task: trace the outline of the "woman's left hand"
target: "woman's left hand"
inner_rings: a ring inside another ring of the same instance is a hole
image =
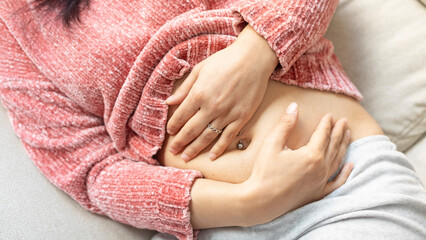
[[[240,34],[235,42],[228,47],[217,52],[195,66],[188,77],[173,95],[166,100],[167,105],[181,104],[174,113],[167,124],[167,132],[172,135],[177,134],[171,145],[169,151],[176,155],[182,151],[181,159],[188,161],[196,156],[219,136],[219,138],[210,151],[209,158],[213,160],[222,154],[231,142],[254,114],[263,99],[269,78],[278,63],[275,53],[269,46],[267,42],[248,25]]]

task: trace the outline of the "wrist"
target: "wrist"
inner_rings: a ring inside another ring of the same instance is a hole
[[[243,202],[242,206],[242,210],[247,216],[243,216],[245,220],[244,223],[244,227],[247,227],[265,223],[271,221],[272,219],[268,217],[265,213],[267,212],[265,208],[268,204],[268,195],[265,195],[264,189],[258,184],[250,178],[244,182],[240,184],[240,194],[241,202]]]
[[[248,24],[238,36],[236,41],[233,43],[234,47],[239,48],[239,53],[241,53],[245,60],[256,60],[252,63],[255,63],[258,67],[259,63],[268,68],[271,73],[275,68],[279,62],[278,58],[275,52],[269,45],[266,39],[265,39],[260,35]]]
[[[247,180],[246,182],[240,183],[235,185],[236,189],[236,193],[234,197],[235,201],[234,208],[240,213],[239,216],[240,221],[239,222],[239,226],[244,227],[248,227],[256,225],[260,223],[257,218],[257,215],[252,213],[257,209],[256,192],[254,192],[252,187],[247,184]]]
[[[241,183],[236,184],[232,183],[222,182],[206,179],[197,179],[194,183],[191,190],[191,202],[190,204],[191,220],[194,229],[199,229],[234,226],[252,226],[256,222],[252,213],[251,205],[249,195],[248,189]]]
[[[288,196],[288,191],[279,188],[269,188],[258,179],[256,179],[252,174],[251,177],[247,180],[241,184],[241,194],[243,199],[245,211],[243,212],[247,213],[245,225],[246,227],[261,224],[267,223],[288,212],[291,210],[291,203],[287,197],[282,196]]]

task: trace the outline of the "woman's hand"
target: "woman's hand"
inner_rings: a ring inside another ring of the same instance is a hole
[[[248,197],[246,201],[251,203],[250,214],[256,217],[246,225],[253,225],[268,222],[292,210],[314,201],[321,199],[345,183],[353,167],[351,163],[345,165],[337,177],[332,181],[328,181],[332,174],[338,171],[345,153],[351,135],[347,127],[347,119],[341,119],[333,125],[332,115],[328,114],[322,118],[318,126],[307,145],[296,150],[286,149],[286,143],[297,121],[298,114],[297,105],[294,103],[289,105],[288,109],[273,132],[269,135],[263,144],[255,162],[251,177],[243,185]]]
[[[219,135],[220,137],[210,151],[209,158],[213,160],[222,154],[227,147],[253,115],[259,106],[264,96],[269,78],[278,63],[275,53],[261,36],[248,26],[240,34],[235,42],[228,47],[212,55],[197,65],[179,88],[176,93],[166,100],[167,105],[181,104],[169,120],[167,127],[167,132],[172,135],[177,133],[169,149],[170,153],[177,154],[182,151],[181,159],[188,161],[193,158],[216,139]]]

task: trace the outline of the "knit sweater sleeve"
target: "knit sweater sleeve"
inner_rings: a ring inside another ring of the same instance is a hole
[[[234,5],[233,10],[238,20],[233,24],[238,33],[248,24],[258,33],[266,39],[270,46],[276,53],[280,64],[286,72],[299,57],[315,43],[319,41],[325,33],[331,20],[333,14],[338,4],[338,0],[241,0]]]
[[[193,231],[190,221],[189,203],[191,199],[190,192],[194,179],[202,176],[199,172],[192,170],[183,170],[166,167],[150,165],[142,162],[135,162],[124,157],[117,151],[101,119],[85,111],[59,91],[37,68],[25,54],[4,23],[0,19],[0,34],[3,38],[0,42],[0,95],[2,103],[9,113],[13,127],[35,164],[52,183],[61,189],[90,211],[107,216],[120,222],[139,228],[147,228],[172,234],[181,239],[193,239]]]

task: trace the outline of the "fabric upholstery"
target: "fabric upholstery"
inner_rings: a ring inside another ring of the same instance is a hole
[[[416,0],[342,0],[325,37],[331,40],[335,46],[335,51],[348,75],[364,96],[362,103],[367,110],[378,122],[392,141],[396,143],[400,151],[405,151],[426,132],[426,43],[423,39],[426,39],[426,7]]]

